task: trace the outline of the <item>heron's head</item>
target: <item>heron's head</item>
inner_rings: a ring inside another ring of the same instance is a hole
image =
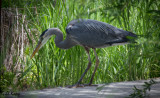
[[[39,49],[49,40],[47,39],[51,39],[50,38],[54,33],[55,30],[56,32],[56,28],[52,28],[48,29],[42,32],[42,34],[40,35],[38,43],[31,56],[31,60],[32,58]]]

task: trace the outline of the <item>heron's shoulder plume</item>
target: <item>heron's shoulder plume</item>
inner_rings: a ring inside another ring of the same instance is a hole
[[[83,27],[84,25],[84,23],[88,20],[84,19],[75,19],[77,20],[73,20],[69,22],[66,28],[66,33],[69,34],[71,34],[69,32],[73,29],[78,29],[78,27],[81,27],[83,29],[82,25]]]
[[[49,30],[47,29],[44,31],[43,31],[41,35],[39,36],[41,37],[45,35],[43,34],[47,33],[45,32]]]
[[[69,27],[71,25],[75,25],[80,24],[86,21],[85,19],[75,19],[77,20],[73,20],[68,23],[67,27]]]

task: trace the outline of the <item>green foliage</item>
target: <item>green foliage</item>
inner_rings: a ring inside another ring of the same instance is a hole
[[[1,73],[0,80],[1,78],[0,83],[0,89],[1,87],[0,91],[1,93],[5,91],[14,90],[15,90],[14,87],[15,87],[14,84],[15,86],[14,81],[16,76],[15,75],[13,72],[7,72],[5,67],[1,67],[0,71],[2,72],[0,73],[4,72],[3,73],[2,75]]]
[[[24,2],[20,0],[11,2],[18,7],[22,7],[25,9],[21,12],[26,15],[26,18],[28,22],[28,27],[31,31],[31,35],[26,28],[28,40],[29,38],[30,45],[24,47],[25,51],[25,61],[22,61],[22,64],[25,65],[25,70],[21,72],[18,78],[18,83],[21,89],[25,89],[22,87],[40,88],[62,86],[71,85],[77,82],[87,66],[88,61],[86,53],[82,47],[76,46],[70,49],[66,50],[62,50],[56,47],[54,43],[54,36],[47,42],[45,46],[40,49],[33,59],[30,59],[31,54],[33,51],[38,41],[39,36],[41,32],[49,28],[53,27],[57,27],[61,29],[65,38],[65,28],[69,22],[74,19],[82,18],[87,19],[93,19],[105,22],[113,25],[119,28],[133,32],[139,35],[137,42],[129,45],[117,46],[100,49],[97,49],[97,51],[100,61],[99,67],[95,75],[94,80],[94,84],[101,83],[106,83],[122,81],[130,80],[145,79],[156,77],[160,76],[160,36],[160,20],[159,15],[160,7],[159,9],[160,1],[156,0],[144,0],[140,1],[134,0],[116,0],[118,1],[109,0],[49,0],[42,2],[35,2],[38,0],[28,0]],[[93,61],[91,69],[83,79],[82,83],[88,83],[95,66],[94,65],[95,57],[93,51],[91,51],[91,60]],[[34,7],[34,5],[37,9],[35,14],[35,9],[29,7]]]
[[[138,89],[135,85],[133,89],[135,91],[133,93],[129,95],[129,98],[144,98],[148,96],[147,91],[150,91],[151,90],[151,86],[157,83],[156,81],[155,83],[155,81],[151,79],[149,82],[144,82],[145,84],[141,86],[145,87],[142,89]]]

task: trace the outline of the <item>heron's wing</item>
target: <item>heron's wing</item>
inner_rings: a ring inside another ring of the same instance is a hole
[[[127,42],[127,38],[126,37],[128,34],[128,32],[117,28],[113,26],[106,23],[93,20],[75,20],[71,21],[68,25],[66,29],[67,34],[71,36],[71,38],[72,38],[80,44],[92,47],[102,47],[107,45],[111,45],[115,43],[120,43]]]

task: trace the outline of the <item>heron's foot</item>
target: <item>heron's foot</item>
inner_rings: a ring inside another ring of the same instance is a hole
[[[92,86],[99,86],[95,84],[89,84],[91,83],[87,84],[78,84],[67,86],[69,88],[75,88],[79,87]]]
[[[91,83],[87,84],[84,84],[84,86],[97,86],[99,85],[93,84],[89,84]]]
[[[73,84],[75,85],[66,86],[69,88],[75,88],[80,87],[84,87],[86,85],[80,84]]]

